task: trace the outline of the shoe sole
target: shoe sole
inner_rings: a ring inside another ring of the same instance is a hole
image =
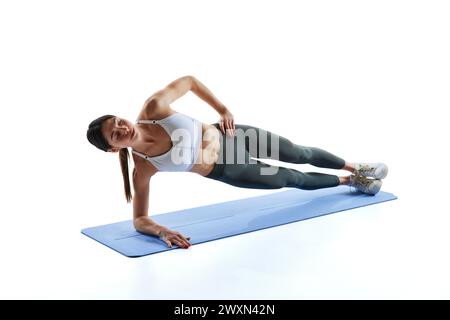
[[[376,174],[374,178],[379,179],[383,179],[387,176],[388,172],[388,167],[385,165],[384,165],[377,176]]]
[[[377,191],[373,193],[374,192],[370,193],[370,194],[374,195],[378,193],[381,189],[382,185],[382,181],[378,179],[379,183],[375,190]],[[373,191],[372,189],[371,191]]]
[[[374,180],[374,182],[371,186],[375,185],[376,186],[375,189],[370,188],[372,187],[367,188],[370,190],[365,191],[355,186],[351,186],[353,187],[358,191],[362,193],[372,195],[376,195],[381,189],[383,182],[379,179],[374,179],[379,182],[377,184]]]

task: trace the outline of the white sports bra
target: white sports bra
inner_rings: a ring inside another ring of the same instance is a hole
[[[160,171],[189,171],[194,165],[201,147],[202,135],[202,123],[199,121],[184,114],[178,112],[160,120],[137,120],[136,124],[158,124],[162,126],[171,138],[173,146],[165,153],[158,156],[151,157],[139,152],[132,150],[133,153],[149,161]]]

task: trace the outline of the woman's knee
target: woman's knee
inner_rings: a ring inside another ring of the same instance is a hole
[[[303,180],[301,176],[301,172],[297,171],[298,170],[282,167],[278,167],[278,172],[274,176],[269,178],[270,179],[270,183],[275,187],[273,188],[294,187],[298,187],[298,186],[303,184]]]
[[[292,157],[294,161],[293,160],[294,163],[303,164],[310,163],[313,161],[314,153],[314,148],[312,147],[303,146],[292,143],[292,147],[293,151],[290,157]]]

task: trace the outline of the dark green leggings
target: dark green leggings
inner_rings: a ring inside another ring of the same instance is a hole
[[[253,158],[263,158],[298,164],[309,164],[319,167],[337,169],[342,169],[345,164],[344,160],[322,149],[297,145],[285,138],[260,128],[241,124],[235,124],[236,134],[232,137],[222,134],[220,140],[220,151],[219,158],[212,170],[206,177],[220,181],[237,187],[261,189],[276,189],[288,187],[310,190],[337,186],[340,184],[338,176],[314,172],[302,172],[289,168],[273,166]],[[220,130],[219,123],[213,123],[214,126]]]

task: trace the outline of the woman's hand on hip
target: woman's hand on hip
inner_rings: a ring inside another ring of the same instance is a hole
[[[229,134],[230,136],[234,136],[235,132],[235,128],[234,117],[232,113],[226,108],[220,114],[220,118],[219,123],[221,130],[223,134]]]
[[[190,237],[186,237],[177,231],[171,230],[167,228],[163,227],[165,228],[162,228],[159,234],[159,238],[162,240],[171,248],[173,243],[174,244],[184,249],[190,248],[191,244],[190,241],[189,243]]]

